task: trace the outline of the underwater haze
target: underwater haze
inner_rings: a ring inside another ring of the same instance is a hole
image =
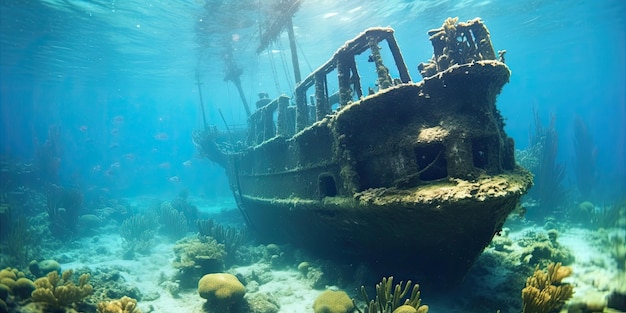
[[[461,284],[447,291],[422,286],[422,302],[430,305],[430,312],[522,312],[522,290],[534,270],[562,264],[574,270],[564,285],[574,285],[574,295],[558,304],[575,312],[593,312],[585,307],[599,303],[606,312],[623,312],[626,303],[626,130],[626,1],[492,0],[300,0],[154,0],[3,0],[0,4],[0,162],[0,251],[0,285],[7,284],[7,295],[1,299],[0,312],[45,312],[47,300],[36,297],[36,281],[51,272],[72,270],[77,274],[90,273],[94,291],[104,287],[118,292],[89,293],[77,278],[73,281],[85,296],[55,308],[65,312],[108,312],[98,304],[131,296],[143,312],[218,312],[198,296],[198,264],[188,266],[194,256],[209,253],[220,262],[216,272],[234,273],[245,284],[247,306],[229,307],[222,312],[322,312],[312,305],[325,289],[345,291],[361,309],[366,305],[357,289],[363,284],[372,289],[381,277],[368,277],[367,268],[352,264],[333,264],[290,246],[260,245],[247,229],[224,169],[202,155],[192,140],[193,131],[209,127],[226,133],[248,126],[242,96],[252,108],[262,92],[273,99],[283,94],[293,99],[296,86],[287,32],[280,33],[260,50],[260,29],[280,18],[280,6],[298,2],[292,16],[299,66],[303,78],[323,64],[345,43],[369,27],[392,27],[414,82],[421,80],[418,65],[434,56],[427,30],[439,28],[449,16],[465,22],[480,17],[489,29],[495,50],[507,50],[502,56],[512,75],[495,102],[509,137],[514,138],[516,162],[534,174],[534,185]],[[33,280],[32,289],[24,294],[2,279],[15,276]],[[362,72],[362,80],[376,80],[376,73]],[[55,262],[50,271],[43,270],[44,262]],[[233,81],[232,66],[240,71]],[[66,219],[75,205],[74,219]]]
[[[291,94],[293,80],[284,79],[286,73],[291,73],[287,43],[278,44],[257,56],[259,9],[255,9],[255,2],[185,1],[180,3],[128,1],[5,1],[2,5],[2,155],[26,159],[33,156],[37,147],[45,142],[50,126],[59,127],[63,145],[58,178],[65,184],[104,188],[124,194],[173,192],[182,185],[199,192],[224,195],[221,171],[195,158],[190,136],[192,129],[202,127],[196,76],[198,72],[202,83],[207,123],[224,127],[217,109],[221,109],[227,123],[245,124],[245,114],[235,87],[224,79],[224,55],[230,49],[243,71],[241,82],[248,101],[252,103],[259,92],[268,92],[272,98],[282,93]],[[461,21],[481,17],[489,26],[496,50],[507,49],[506,59],[513,76],[498,99],[498,106],[506,120],[507,130],[521,150],[529,144],[529,128],[533,126],[533,107],[545,124],[554,114],[559,135],[559,160],[572,163],[573,123],[578,117],[586,124],[597,148],[598,197],[621,195],[626,187],[624,77],[624,5],[621,1],[575,2],[553,1],[365,1],[304,1],[294,21],[301,57],[301,68],[305,74],[320,65],[344,42],[369,26],[394,26],[410,70],[417,76],[416,66],[432,55],[425,31],[439,26],[444,18],[458,16]],[[181,177],[178,186],[167,180],[174,176]],[[565,182],[573,183],[571,164]],[[192,170],[182,164],[189,160],[198,168]],[[278,75],[273,79],[271,61]]]

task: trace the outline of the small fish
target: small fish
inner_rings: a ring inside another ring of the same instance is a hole
[[[124,116],[120,115],[118,115],[113,118],[113,122],[116,124],[120,124],[124,122]]]
[[[192,166],[192,162],[189,160],[186,161],[181,164],[186,167],[190,167]]]
[[[157,133],[154,137],[154,139],[159,140],[160,140],[164,141],[168,139],[168,135],[166,133],[160,132],[161,133]]]
[[[111,168],[120,168],[120,164],[121,166],[120,162],[115,162],[111,164],[110,167]]]
[[[92,171],[97,172],[101,171],[101,167],[100,165],[96,165],[92,167]]]
[[[88,130],[88,126],[85,125],[81,125],[79,128],[80,131],[84,133],[85,132]]]
[[[171,166],[169,162],[165,162],[161,163],[157,166],[160,168],[165,169],[169,169]]]
[[[173,176],[167,179],[169,180],[167,181],[171,182],[176,183],[180,182],[180,177],[176,176]]]
[[[124,155],[127,160],[135,160],[136,157],[134,153],[128,153]]]

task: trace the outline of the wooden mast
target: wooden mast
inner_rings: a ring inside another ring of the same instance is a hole
[[[302,0],[280,0],[275,4],[274,13],[270,18],[270,20],[266,28],[261,30],[260,43],[256,51],[258,53],[262,52],[268,47],[270,43],[277,40],[281,33],[285,30],[287,31],[289,40],[292,62],[296,84],[301,81],[301,75],[300,71],[294,32],[292,20],[292,16],[297,12],[301,4]]]

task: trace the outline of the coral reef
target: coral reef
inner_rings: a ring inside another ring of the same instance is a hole
[[[348,313],[353,311],[355,306],[353,302],[349,296],[343,291],[326,290],[317,297],[314,302],[313,307],[315,313]]]
[[[58,186],[53,184],[49,186],[47,193],[47,211],[49,219],[49,228],[53,236],[59,238],[64,238],[74,236],[78,222],[79,212],[83,203],[83,195],[81,191],[77,189],[71,189]]]
[[[179,193],[177,197],[170,201],[171,206],[178,211],[183,213],[187,221],[190,223],[198,219],[198,209],[195,205],[191,204],[188,200],[189,195],[189,191],[185,189]]]
[[[2,249],[7,258],[6,263],[15,265],[20,267],[25,266],[28,259],[32,257],[35,240],[32,229],[28,225],[26,218],[22,216],[13,219],[7,217],[6,226],[2,231],[8,230],[7,231],[6,235],[2,235],[0,242]]]
[[[418,284],[413,285],[409,279],[404,285],[402,281],[396,285],[392,291],[393,283],[393,278],[392,276],[388,278],[383,277],[382,281],[376,285],[376,297],[374,300],[370,300],[367,294],[365,287],[361,285],[361,293],[366,303],[364,310],[365,313],[386,313],[391,312],[402,306],[408,305],[416,309],[417,313],[428,313],[428,305],[421,305],[420,293]],[[409,291],[410,289],[411,291],[409,298],[405,298]],[[356,308],[358,312],[363,313],[360,309]]]
[[[538,266],[533,275],[527,279],[526,287],[522,289],[523,313],[546,313],[551,312],[563,306],[566,300],[570,299],[573,294],[573,286],[566,283],[562,283],[563,279],[571,275],[572,271],[570,267],[564,267],[559,263],[553,263],[547,266],[547,271],[541,271]]]
[[[145,254],[149,254],[152,246],[155,233],[156,218],[152,215],[140,214],[136,214],[124,220],[119,229],[120,234],[128,245],[128,250],[127,254],[134,254],[134,252],[139,252]]]
[[[198,282],[198,292],[201,297],[207,300],[205,307],[211,312],[218,313],[225,313],[229,312],[239,304],[241,303],[246,292],[245,288],[241,282],[234,275],[225,273],[205,274]]]
[[[61,272],[61,266],[57,261],[53,260],[44,260],[39,262],[34,260],[29,263],[28,268],[32,274],[36,277],[41,277],[46,275],[51,272],[55,271],[57,272]]]
[[[93,287],[88,283],[90,275],[85,273],[79,277],[78,284],[75,284],[71,279],[73,275],[73,270],[68,270],[63,272],[61,276],[55,271],[48,273],[46,277],[38,278],[34,283],[36,288],[32,293],[32,300],[43,304],[47,307],[54,310],[71,307],[84,301],[84,299],[93,293]]]
[[[225,261],[229,265],[237,262],[236,255],[237,257],[237,250],[246,242],[251,238],[246,228],[240,229],[232,227],[226,227],[216,223],[211,219],[196,220],[197,227],[200,236],[209,236],[214,238],[218,243],[223,244],[226,252],[227,253]]]
[[[168,201],[164,201],[161,205],[158,211],[158,219],[161,226],[160,231],[165,235],[173,239],[178,239],[183,237],[187,234],[188,228],[188,221],[184,213],[179,211],[173,207],[172,203]]]
[[[519,255],[514,253],[515,257],[526,264],[543,266],[549,263],[558,262],[564,264],[570,264],[574,262],[574,257],[571,251],[558,243],[558,237],[559,233],[556,230],[552,229],[545,234],[541,233],[535,234],[530,234],[530,237],[524,238],[517,243],[524,248],[521,250]]]
[[[18,298],[21,299],[26,299],[30,298],[32,293],[36,288],[36,286],[33,281],[27,278],[23,277],[20,278],[19,278],[15,281],[15,285],[11,288],[12,293]]]
[[[245,296],[245,300],[247,304],[249,312],[260,313],[278,313],[280,309],[279,305],[272,295],[268,293],[260,293],[248,294],[248,292]]]
[[[548,126],[543,125],[536,109],[534,111],[534,124],[535,128],[534,133],[530,133],[530,142],[529,149],[536,152],[537,166],[528,168],[534,175],[535,186],[529,192],[529,196],[539,201],[540,207],[543,213],[538,215],[544,218],[544,214],[554,210],[563,198],[564,194],[562,183],[565,176],[565,165],[557,161],[558,147],[558,134],[556,130],[556,116],[552,115]]]
[[[31,293],[35,290],[36,286],[34,284],[30,279],[26,278],[24,273],[14,268],[6,268],[0,271],[0,299],[5,301],[9,300],[8,295],[11,294],[19,300],[23,299],[27,299],[31,297]]]
[[[141,310],[137,309],[137,300],[131,298],[126,296],[125,296],[118,300],[106,301],[98,303],[97,308],[97,313],[141,313]]]
[[[224,269],[224,258],[226,254],[224,249],[224,245],[220,244],[212,237],[204,237],[200,236],[197,238],[186,238],[178,241],[174,248],[176,256],[173,266],[179,270],[175,278],[180,281],[181,288],[191,288],[204,274],[220,272]]]
[[[127,282],[122,272],[129,271],[129,269],[117,266],[105,266],[103,267],[98,267],[90,271],[90,281],[94,288],[94,292],[89,298],[89,302],[95,304],[125,297],[129,297],[138,301],[144,300],[149,301],[150,298],[149,291],[143,290],[147,293],[144,295],[135,284],[135,282],[131,281]]]

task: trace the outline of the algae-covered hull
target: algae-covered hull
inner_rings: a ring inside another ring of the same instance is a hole
[[[361,262],[392,272],[408,271],[438,279],[441,283],[458,282],[502,225],[532,182],[531,174],[515,165],[513,140],[505,135],[502,118],[496,107],[496,97],[509,79],[510,71],[502,61],[496,59],[486,28],[478,19],[463,24],[451,19],[441,28],[430,32],[435,54],[432,60],[419,66],[424,79],[416,84],[412,82],[390,28],[369,29],[340,48],[329,61],[299,84],[295,92],[295,104],[283,96],[262,106],[251,116],[245,146],[221,141],[215,131],[196,132],[194,140],[205,156],[224,166],[236,199],[249,224],[263,242],[288,242],[328,257],[335,257],[355,264]],[[363,94],[355,60],[363,51],[368,51],[378,77],[376,84],[380,90]],[[382,41],[387,41],[399,78],[392,78],[382,60],[378,45]],[[337,70],[339,92],[330,95],[327,75]],[[307,104],[306,91],[313,86],[315,97]],[[337,109],[332,109],[332,101],[339,103]]]
[[[365,263],[388,274],[397,274],[410,271],[424,281],[428,279],[446,284],[458,281],[467,271],[504,222],[509,213],[514,209],[530,178],[526,172],[520,171],[494,177],[486,177],[475,182],[457,181],[434,184],[428,188],[371,190],[364,192],[353,198],[333,197],[319,201],[294,199],[267,199],[243,196],[241,204],[264,242],[290,242],[328,258],[333,258],[353,264]],[[471,195],[484,195],[478,199]]]

